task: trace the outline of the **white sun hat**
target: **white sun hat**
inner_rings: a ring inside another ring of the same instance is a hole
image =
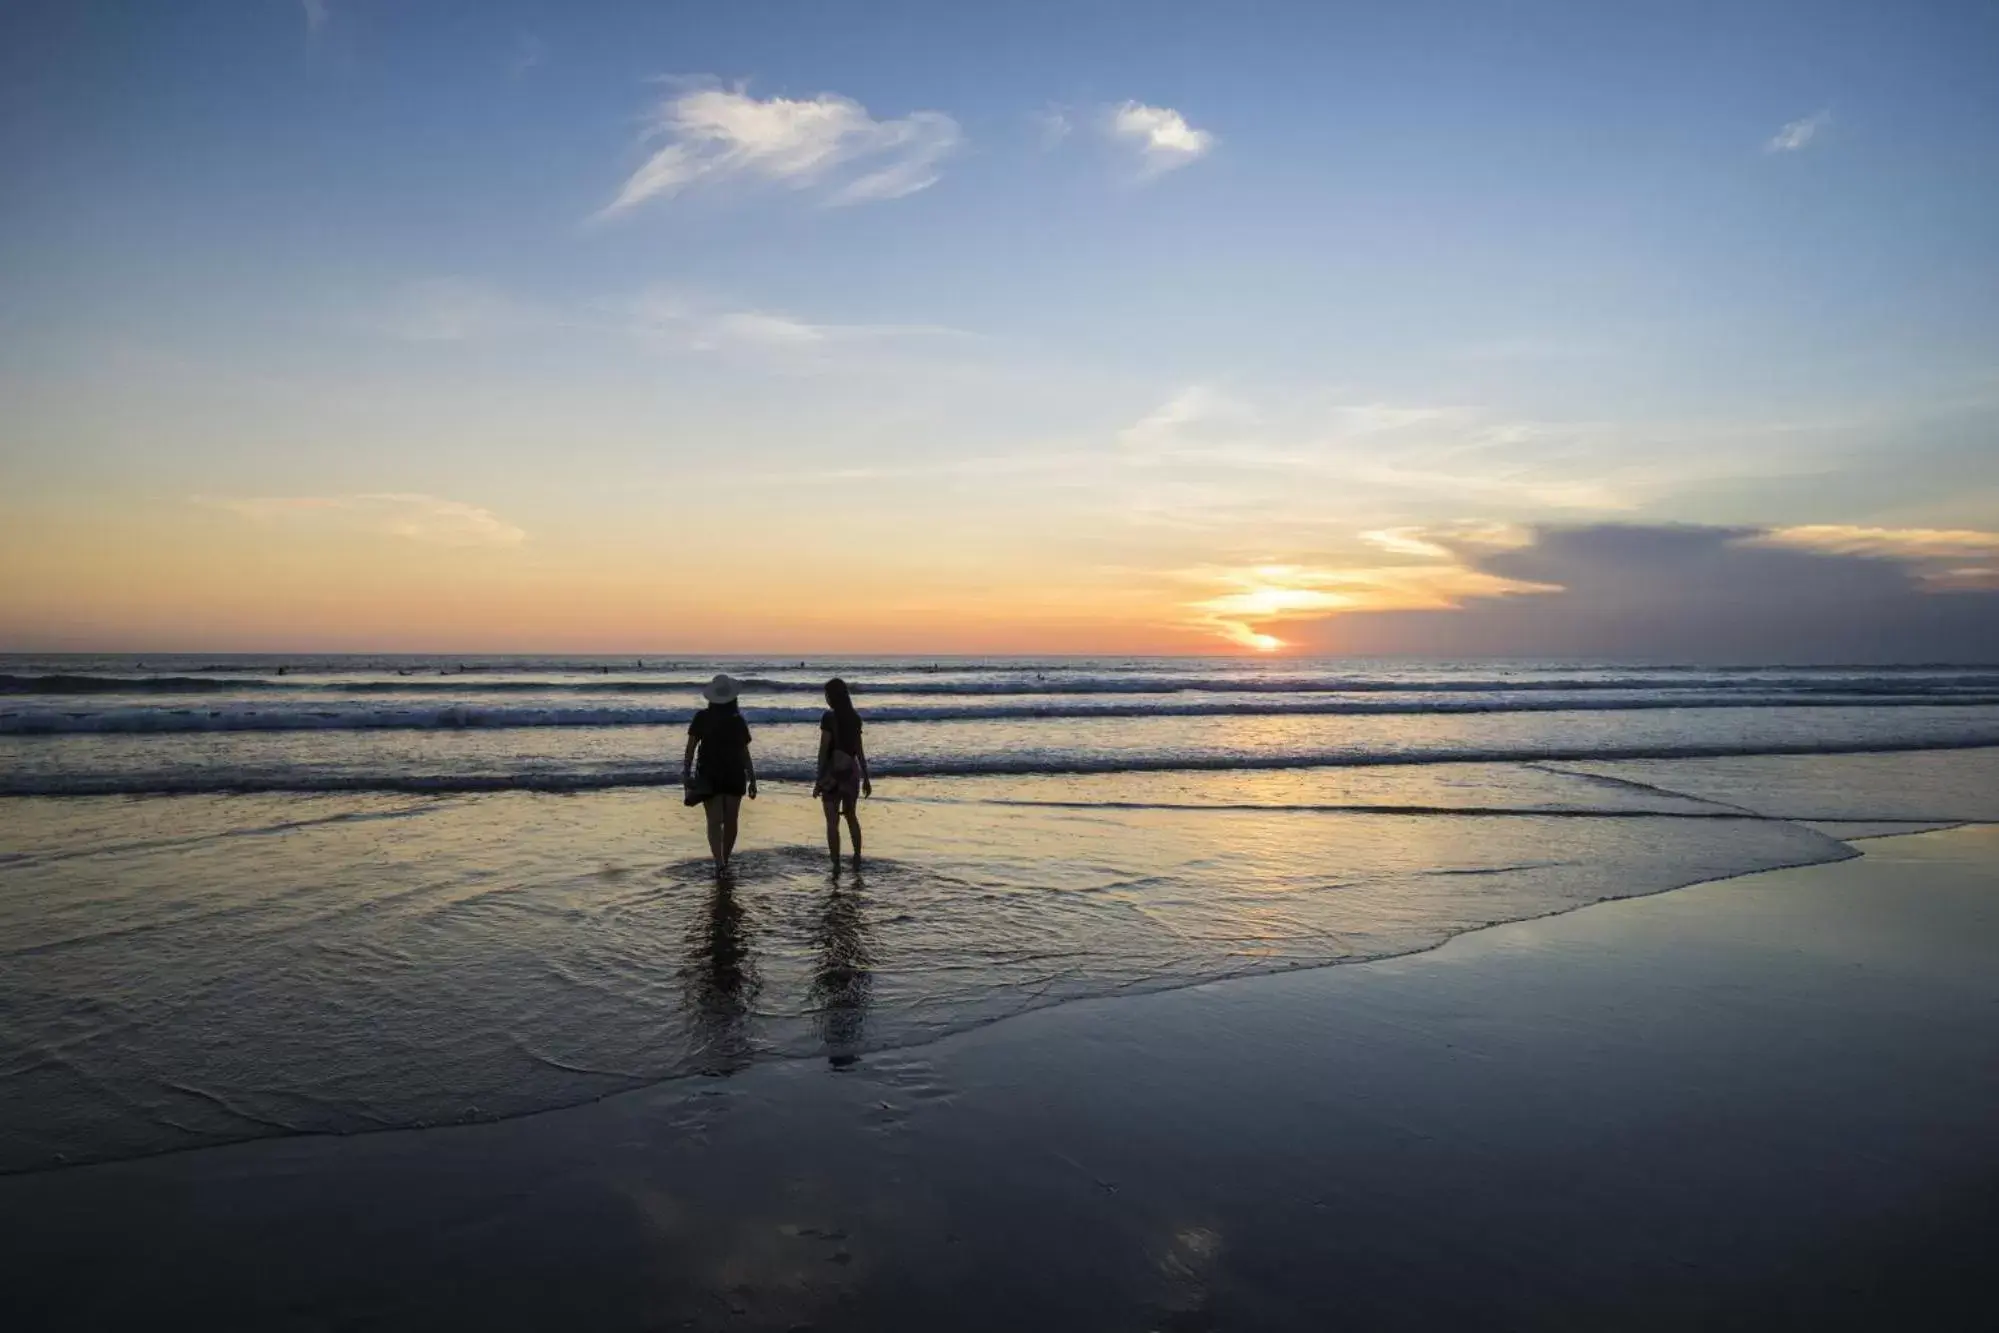
[[[740,691],[739,683],[725,673],[716,675],[702,690],[703,697],[711,703],[724,704],[736,700]]]

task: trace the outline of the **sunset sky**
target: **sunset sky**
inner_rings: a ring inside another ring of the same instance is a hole
[[[9,4],[0,26],[0,649],[1096,652],[1394,651],[1760,652],[1773,624],[1822,653],[1974,654],[1999,631],[1999,15],[1993,4],[566,4],[241,0],[234,3]]]

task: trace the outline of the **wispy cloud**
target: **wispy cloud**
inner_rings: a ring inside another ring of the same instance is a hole
[[[1474,501],[1499,502],[1534,508],[1569,509],[1615,512],[1634,509],[1634,502],[1601,479],[1557,479],[1525,474],[1400,467],[1391,465],[1366,465],[1351,469],[1350,476],[1379,486]]]
[[[1808,146],[1826,126],[1830,124],[1832,117],[1831,109],[1823,109],[1808,116],[1785,124],[1765,145],[1767,152],[1795,152]]]
[[[1277,632],[1286,622],[1321,620],[1331,615],[1351,612],[1449,609],[1473,597],[1492,597],[1547,590],[1545,586],[1503,577],[1466,566],[1439,546],[1438,560],[1423,565],[1331,567],[1276,563],[1233,568],[1201,568],[1182,572],[1183,580],[1222,590],[1184,605],[1192,624],[1214,631],[1228,641],[1263,653],[1290,646]]]
[[[1457,523],[1441,526],[1410,526],[1364,531],[1359,534],[1362,541],[1386,553],[1430,560],[1455,560],[1465,550],[1501,550],[1524,545],[1532,540],[1532,530],[1515,525],[1488,523]]]
[[[1896,528],[1850,525],[1803,525],[1772,529],[1754,539],[1754,544],[1804,550],[1822,554],[1872,557],[1900,562],[1908,566],[1927,588],[1999,588],[1999,532],[1962,529]]]
[[[1105,130],[1113,142],[1136,151],[1139,159],[1141,179],[1149,179],[1191,163],[1209,152],[1215,141],[1212,133],[1192,127],[1178,110],[1128,101],[1110,110]]]
[[[629,337],[647,349],[686,353],[740,354],[798,367],[865,349],[940,340],[966,340],[974,336],[946,326],[914,323],[848,323],[815,321],[796,314],[750,306],[664,287],[571,305],[540,305],[478,278],[439,277],[412,282],[390,296],[381,311],[365,318],[365,325],[402,342],[438,344],[485,342],[508,337],[575,334]]]
[[[255,497],[233,498],[195,497],[196,503],[227,510],[263,525],[313,527],[390,536],[425,544],[454,547],[513,546],[524,541],[527,533],[481,506],[415,493],[364,493],[317,497]]]
[[[326,25],[329,15],[326,0],[300,0],[301,7],[309,36],[317,36]]]
[[[675,350],[702,352],[746,352],[764,354],[825,353],[841,348],[898,341],[969,336],[944,326],[916,324],[851,324],[814,322],[789,313],[735,307],[668,290],[655,290],[631,299],[599,303],[599,309],[645,341]]]
[[[544,321],[544,314],[497,288],[477,280],[449,277],[426,279],[410,284],[394,297],[380,327],[391,336],[410,342],[451,342],[470,341],[517,333]]]
[[[1117,437],[1127,458],[1149,464],[1270,474],[1291,484],[1336,481],[1349,488],[1360,482],[1375,494],[1400,493],[1437,500],[1472,501],[1518,509],[1580,509],[1613,512],[1633,508],[1634,500],[1606,477],[1575,475],[1575,438],[1583,428],[1507,419],[1467,407],[1375,403],[1321,404],[1271,417],[1205,385],[1181,390]]]
[[[1389,554],[1435,559],[1449,558],[1451,552],[1430,538],[1421,527],[1405,526],[1395,528],[1367,531],[1360,533],[1361,540]]]
[[[508,72],[515,78],[521,77],[541,65],[546,55],[546,46],[542,39],[535,35],[521,32],[516,38],[512,55],[508,63]]]
[[[1043,149],[1054,149],[1067,140],[1073,131],[1073,123],[1067,109],[1057,106],[1049,106],[1033,114],[1032,120],[1038,132]]]
[[[1327,398],[1254,403],[1204,383],[1178,390],[1115,436],[1116,449],[1103,453],[1099,489],[1125,529],[1147,528],[1168,550],[1205,551],[1214,562],[1181,573],[1202,588],[1202,596],[1178,603],[1186,625],[1257,651],[1278,651],[1291,643],[1286,625],[1352,612],[1415,611],[1453,607],[1466,598],[1520,594],[1539,586],[1527,579],[1482,567],[1479,561],[1532,540],[1528,524],[1555,510],[1608,514],[1632,510],[1648,481],[1622,464],[1606,464],[1599,426],[1514,419],[1480,407]]]
[[[1454,349],[1456,355],[1470,360],[1499,362],[1566,361],[1603,356],[1611,350],[1606,343],[1575,338],[1528,335],[1515,335],[1470,342]]]
[[[1231,590],[1188,604],[1197,624],[1205,624],[1232,643],[1266,653],[1286,646],[1282,637],[1255,627],[1290,618],[1319,617],[1354,606],[1353,594],[1340,588],[1343,581],[1335,572],[1302,569],[1296,566],[1271,565],[1239,571],[1216,571],[1212,578]]]
[[[781,471],[760,473],[731,472],[731,481],[741,484],[759,484],[788,487],[821,485],[830,482],[871,482],[928,479],[992,480],[1027,477],[1076,477],[1093,480],[1103,471],[1096,461],[1073,452],[1040,452],[934,458],[922,461],[881,463],[817,469],[790,467]]]
[[[682,86],[654,109],[643,142],[651,154],[596,216],[611,219],[653,200],[669,199],[690,189],[737,180],[772,182],[794,189],[819,189],[826,204],[843,205],[900,198],[926,188],[939,179],[941,162],[961,144],[962,132],[950,115],[922,110],[898,119],[877,120],[859,103],[830,92],[811,99],[755,98],[739,87]]]
[[[1188,385],[1119,434],[1119,441],[1128,451],[1174,454],[1201,444],[1229,440],[1256,426],[1259,419],[1254,408],[1206,385]]]
[[[1804,525],[1773,529],[1765,539],[1771,543],[1844,554],[1881,555],[1907,559],[1952,559],[1999,555],[1999,533],[1965,529],[1896,528],[1850,525]]]

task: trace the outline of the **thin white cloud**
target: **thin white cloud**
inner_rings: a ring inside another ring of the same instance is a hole
[[[1831,122],[1832,116],[1830,109],[1822,109],[1809,116],[1787,123],[1766,143],[1766,152],[1794,152],[1802,149],[1811,143],[1821,131]]]
[[[1387,553],[1431,559],[1448,559],[1452,553],[1426,536],[1423,527],[1403,526],[1395,528],[1365,531],[1360,534],[1361,540]]]
[[[543,314],[485,282],[458,278],[433,278],[411,283],[395,297],[381,327],[392,337],[413,342],[454,342],[479,340],[516,333],[544,321]]]
[[[1473,424],[1474,414],[1462,407],[1438,406],[1408,406],[1374,402],[1336,406],[1330,413],[1336,432],[1344,437],[1370,436],[1421,428],[1452,426],[1469,429]]]
[[[1455,354],[1470,360],[1511,362],[1516,361],[1564,361],[1598,357],[1608,354],[1611,349],[1608,343],[1588,341],[1581,338],[1564,338],[1529,335],[1515,335],[1468,343],[1455,349]]]
[[[1847,525],[1803,525],[1774,529],[1763,539],[1770,544],[1791,546],[1831,553],[1877,555],[1908,559],[1954,559],[1999,555],[1999,533],[1968,529],[1894,528]]]
[[[1384,567],[1307,565],[1292,563],[1265,563],[1240,567],[1207,567],[1180,572],[1181,579],[1220,590],[1210,597],[1183,604],[1191,627],[1207,629],[1236,644],[1266,653],[1289,645],[1275,631],[1288,621],[1315,620],[1343,612],[1450,608],[1471,597],[1492,597],[1547,590],[1547,586],[1501,577],[1470,568],[1444,547],[1434,547],[1431,563]]]
[[[1113,142],[1136,150],[1139,156],[1141,179],[1148,179],[1189,164],[1208,153],[1214,144],[1214,137],[1210,132],[1192,127],[1178,110],[1128,101],[1110,111],[1105,130]]]
[[[1858,555],[1899,561],[1907,565],[1926,586],[1934,589],[1999,588],[1999,532],[1963,529],[1893,528],[1851,525],[1802,525],[1773,529],[1752,539],[1749,544],[1784,547],[1831,555]]]
[[[737,180],[759,180],[798,189],[820,189],[827,205],[843,205],[900,198],[926,188],[939,178],[941,161],[958,147],[963,137],[956,121],[940,112],[918,111],[900,119],[876,120],[857,102],[830,92],[811,99],[754,98],[740,88],[705,86],[683,87],[655,107],[644,141],[653,151],[596,217],[614,218],[652,200],[669,199],[690,189]]]
[[[1073,132],[1073,122],[1065,109],[1057,106],[1050,106],[1034,114],[1033,119],[1043,149],[1053,149],[1061,145]]]
[[[1364,531],[1359,534],[1360,540],[1385,552],[1430,560],[1461,560],[1466,552],[1505,550],[1528,544],[1533,540],[1532,531],[1515,524],[1469,521],[1440,525],[1410,526]]]
[[[1370,403],[1320,405],[1269,420],[1253,406],[1198,385],[1184,389],[1117,436],[1126,458],[1155,467],[1178,467],[1289,478],[1291,485],[1335,481],[1350,489],[1359,484],[1378,496],[1393,493],[1456,502],[1468,500],[1531,509],[1581,509],[1614,512],[1634,508],[1633,500],[1603,478],[1574,475],[1577,428],[1501,419],[1471,408]]]
[[[789,369],[839,365],[851,368],[862,353],[879,358],[886,350],[974,337],[961,330],[933,324],[819,322],[791,313],[737,304],[666,287],[653,288],[632,296],[608,297],[576,305],[536,305],[483,280],[443,276],[409,283],[360,321],[364,327],[403,342],[440,345],[488,342],[512,337],[623,336],[652,351],[734,355]]]
[[[1162,404],[1119,434],[1119,442],[1131,451],[1173,453],[1236,436],[1259,422],[1255,409],[1204,384],[1184,387]]]
[[[300,0],[309,36],[316,36],[323,30],[329,17],[326,0]]]
[[[902,340],[965,336],[959,331],[936,325],[816,323],[787,313],[747,308],[734,308],[663,290],[646,293],[635,299],[600,304],[600,308],[623,323],[636,338],[675,350],[705,352],[747,352],[764,354],[821,353],[842,347]]]
[[[1534,508],[1591,510],[1606,512],[1629,511],[1637,506],[1605,482],[1593,479],[1554,480],[1526,475],[1375,465],[1350,469],[1350,477],[1384,488],[1410,491],[1433,497],[1445,497]]]
[[[794,487],[836,482],[870,482],[921,479],[994,479],[1027,477],[1098,476],[1102,470],[1099,461],[1074,452],[969,456],[916,462],[878,464],[819,469],[787,468],[780,472],[752,473],[731,472],[730,479],[736,483]]]
[[[546,46],[542,39],[530,33],[519,33],[516,38],[513,54],[508,64],[509,74],[517,78],[523,76],[540,65],[546,56]]]
[[[512,546],[524,541],[527,533],[480,506],[417,493],[364,493],[317,497],[196,498],[196,502],[229,511],[263,525],[308,527],[395,537],[424,544],[453,547]]]

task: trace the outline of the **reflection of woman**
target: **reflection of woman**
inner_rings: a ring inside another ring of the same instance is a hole
[[[696,713],[690,724],[683,766],[683,781],[686,804],[702,803],[706,813],[708,842],[717,872],[726,870],[737,838],[739,809],[743,796],[757,797],[757,785],[749,748],[752,736],[737,704],[738,684],[725,674],[718,674],[702,691],[709,706]]]
[[[817,938],[819,954],[810,988],[818,1024],[831,1066],[841,1069],[854,1063],[864,1044],[866,1018],[872,990],[871,956],[862,906],[859,878],[845,890],[835,882],[825,901]]]
[[[706,914],[691,920],[687,932],[688,953],[683,978],[696,1028],[695,1066],[706,1074],[728,1074],[749,1065],[753,1051],[746,1023],[758,983],[743,912],[729,880],[717,881]]]
[[[826,820],[828,851],[836,866],[840,855],[840,820],[843,816],[849,831],[856,863],[860,860],[862,848],[861,830],[856,811],[856,798],[872,794],[862,739],[862,723],[845,682],[837,677],[826,682],[825,696],[830,709],[821,718],[821,738],[814,792],[821,797]]]

